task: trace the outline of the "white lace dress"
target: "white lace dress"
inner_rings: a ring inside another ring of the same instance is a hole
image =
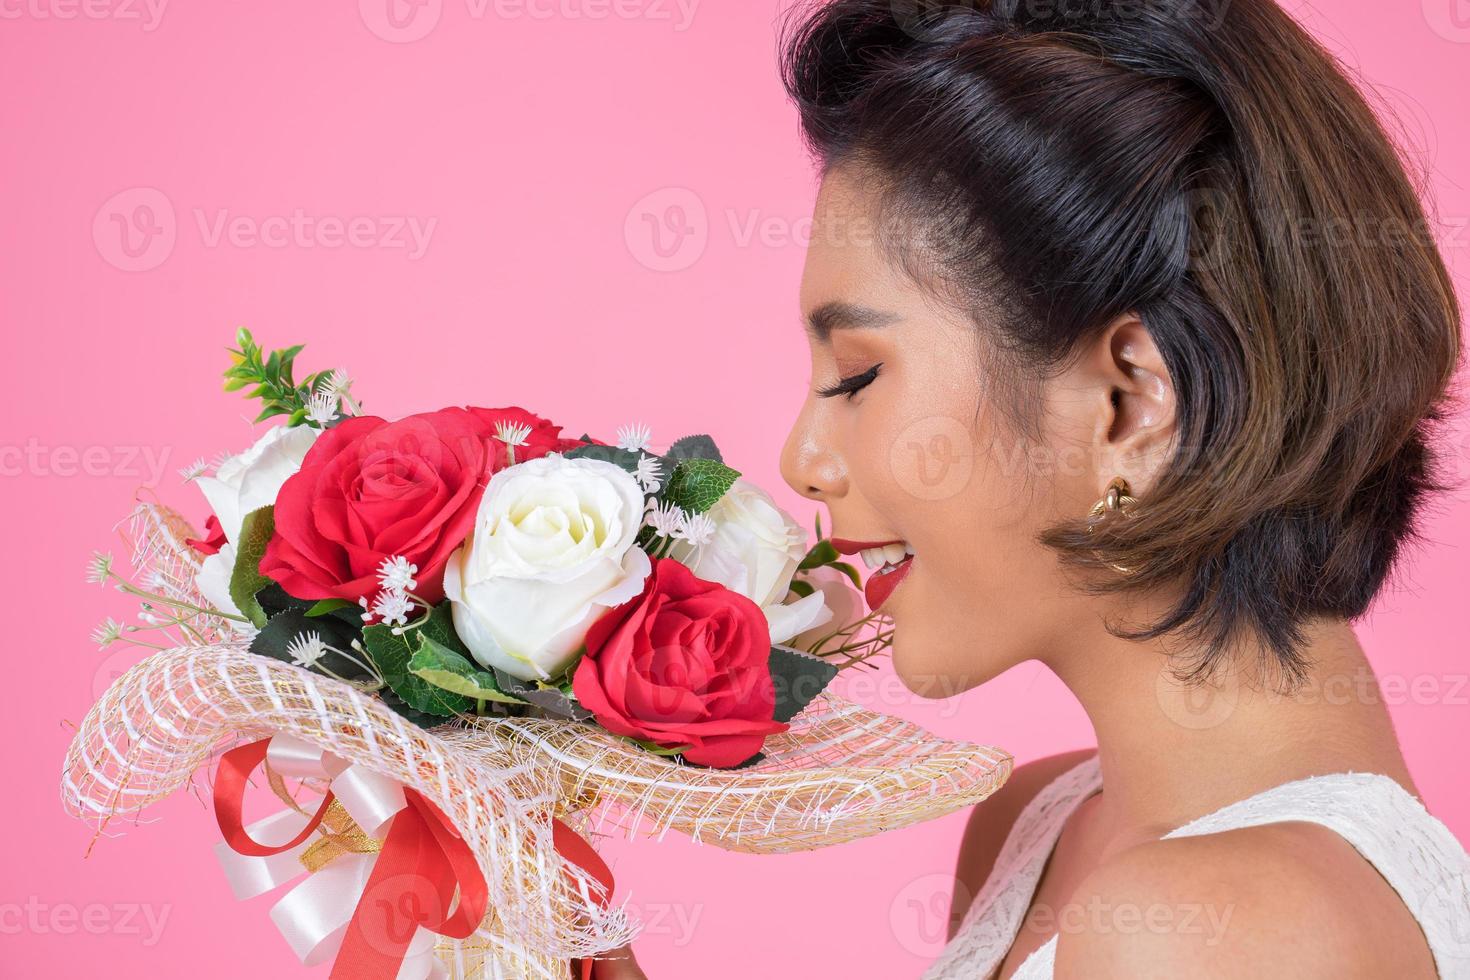
[[[1283,821],[1309,821],[1328,827],[1351,843],[1398,892],[1426,935],[1440,976],[1448,980],[1470,979],[1470,857],[1448,829],[1399,784],[1383,774],[1337,772],[1282,784],[1184,825],[1165,836],[1170,838],[1201,835]],[[1036,795],[1019,816],[996,859],[993,871],[970,907],[957,934],[923,975],[921,980],[984,980],[997,969],[1019,932],[1044,867],[1068,817],[1081,802],[1101,788],[1101,773],[1095,756],[1064,773]],[[1057,947],[1055,936],[1026,959],[1014,975],[1015,980],[1051,980]]]

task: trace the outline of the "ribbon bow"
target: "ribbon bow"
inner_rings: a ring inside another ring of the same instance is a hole
[[[436,805],[416,791],[290,736],[279,735],[229,750],[220,760],[214,787],[214,811],[224,839],[215,849],[237,900],[251,898],[271,890],[311,869],[310,876],[271,907],[270,915],[304,966],[315,966],[335,957],[332,980],[439,980],[447,972],[433,955],[435,934],[462,940],[474,934],[488,907],[487,885],[470,847]],[[314,814],[291,808],[245,826],[242,817],[244,792],[252,773],[267,761],[272,775],[327,780],[331,785]],[[602,904],[611,899],[612,874],[595,850],[574,831],[553,817],[553,842],[566,860],[583,868],[606,888]],[[582,959],[578,972],[583,980],[591,980],[592,959]]]

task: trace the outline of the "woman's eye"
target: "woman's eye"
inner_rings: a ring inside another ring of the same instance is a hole
[[[868,385],[877,377],[882,366],[882,361],[861,373],[844,378],[832,385],[818,389],[817,394],[821,397],[833,397],[839,395],[851,396]]]

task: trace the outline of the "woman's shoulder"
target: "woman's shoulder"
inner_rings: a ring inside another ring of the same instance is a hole
[[[989,797],[973,806],[962,837],[955,872],[956,883],[950,908],[949,937],[953,938],[971,903],[991,873],[1005,841],[1019,816],[1040,792],[1064,774],[1096,754],[1096,749],[1083,749],[1042,758],[1017,767],[1004,785]]]
[[[1261,976],[1328,977],[1436,977],[1435,964],[1418,923],[1390,884],[1341,836],[1320,824],[1290,821],[1149,842],[1132,848],[1103,863],[1079,885],[1066,904],[1093,912],[1079,917],[1077,928],[1059,931],[1055,977],[1119,978],[1144,975],[1240,978]]]

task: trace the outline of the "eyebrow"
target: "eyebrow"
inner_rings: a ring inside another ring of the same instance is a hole
[[[831,301],[818,306],[806,317],[806,330],[818,341],[826,343],[835,329],[871,329],[884,327],[901,319],[898,314],[840,301]]]

